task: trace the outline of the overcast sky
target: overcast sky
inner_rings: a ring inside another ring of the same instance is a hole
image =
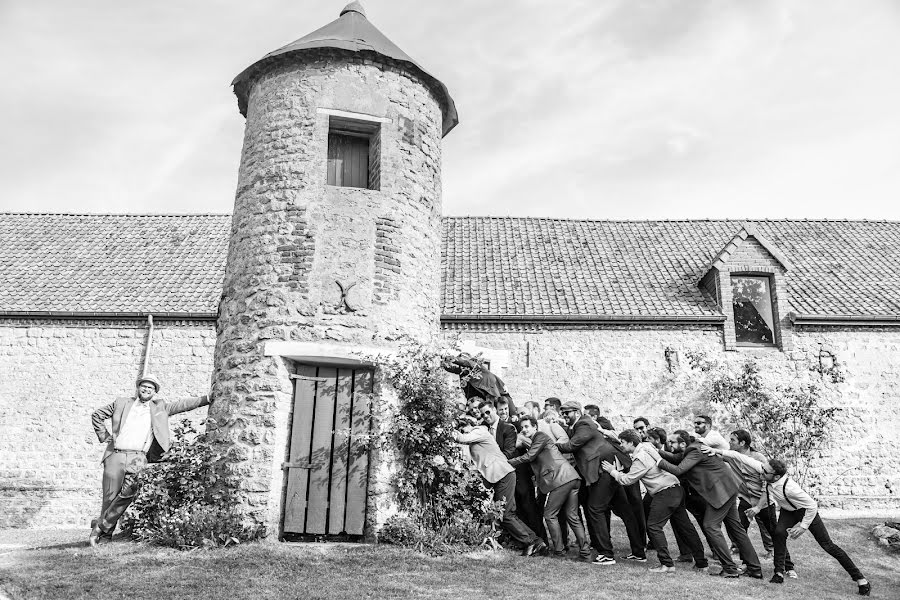
[[[497,215],[632,219],[665,218],[859,218],[900,220],[900,0],[593,0],[587,1],[363,0],[370,21],[449,88],[459,109],[460,125],[443,140],[444,213],[454,215]],[[151,213],[231,212],[244,124],[229,84],[234,75],[265,54],[335,19],[345,2],[326,0],[241,1],[50,0],[0,0],[0,114],[4,115],[0,140],[0,211]]]

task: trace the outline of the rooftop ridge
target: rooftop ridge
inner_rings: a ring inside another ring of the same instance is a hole
[[[604,219],[582,218],[538,217],[524,217],[508,215],[502,216],[455,215],[442,215],[442,219],[473,219],[514,220],[549,221],[595,223],[700,223],[704,222],[715,223],[771,222],[776,223],[799,223],[806,222],[815,223],[819,222],[834,223],[887,223],[900,224],[900,220],[884,219],[849,219],[845,218],[835,219],[824,218],[818,219],[805,218],[801,219],[781,218],[776,219],[768,218],[733,218],[711,219],[707,218],[691,219]]]
[[[232,213],[117,213],[101,212],[97,213],[83,212],[78,213],[56,212],[5,211],[0,211],[0,215],[5,216],[79,216],[102,217],[189,217],[231,217]]]

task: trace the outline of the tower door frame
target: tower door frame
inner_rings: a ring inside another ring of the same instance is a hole
[[[325,364],[298,364],[294,382],[294,394],[286,461],[283,466],[286,482],[282,508],[282,539],[297,541],[311,541],[325,539],[362,540],[366,525],[370,459],[368,445],[371,429],[371,411],[374,377],[373,366]]]

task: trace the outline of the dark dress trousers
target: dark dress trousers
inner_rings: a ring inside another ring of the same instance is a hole
[[[734,472],[721,457],[706,455],[700,451],[701,442],[693,442],[687,448],[679,464],[675,465],[663,459],[659,463],[660,468],[684,479],[691,487],[707,504],[702,519],[702,528],[712,551],[726,572],[737,572],[737,567],[731,557],[730,549],[721,530],[723,523],[733,543],[738,547],[741,557],[750,573],[760,573],[761,569],[758,557],[745,530],[741,525],[737,512],[737,495],[740,485]]]
[[[516,505],[516,513],[519,518],[542,539],[546,539],[546,534],[535,494],[533,476],[530,468],[521,466],[516,467],[516,483],[514,494]],[[516,445],[517,431],[515,426],[501,420],[496,423],[495,439],[503,454],[510,460],[519,455]]]

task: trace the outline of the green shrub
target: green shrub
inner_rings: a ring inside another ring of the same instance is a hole
[[[480,475],[463,460],[459,445],[452,439],[453,421],[461,410],[459,389],[449,385],[447,374],[441,366],[441,355],[437,350],[414,342],[405,343],[396,355],[380,358],[388,379],[398,394],[399,408],[390,414],[393,442],[399,450],[402,464],[396,482],[400,514],[389,520],[380,533],[379,540],[435,553],[469,550],[486,542],[493,546],[498,535],[494,523],[502,513],[502,504],[493,502],[492,493],[484,486]]]
[[[236,508],[237,500],[233,487],[223,485],[225,476],[224,467],[203,434],[198,436],[190,422],[184,421],[174,427],[171,447],[163,461],[149,466],[140,473],[140,491],[121,521],[122,530],[128,532],[136,539],[157,545],[186,549],[200,547],[227,546],[260,537],[264,533],[260,527],[245,526]]]

